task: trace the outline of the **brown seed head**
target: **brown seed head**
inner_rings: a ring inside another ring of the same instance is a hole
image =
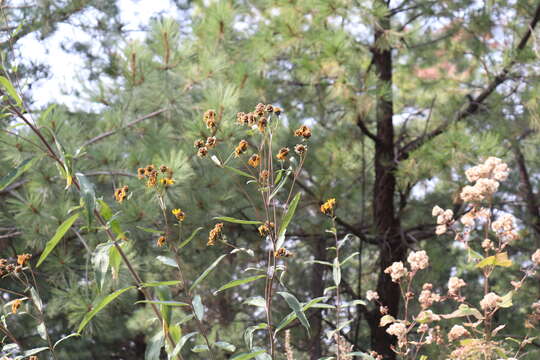
[[[205,146],[205,142],[201,139],[199,139],[194,142],[194,147],[199,148],[203,147]]]
[[[161,236],[157,239],[156,243],[158,247],[162,247],[166,242],[166,238],[165,236]]]
[[[246,151],[248,147],[248,144],[246,140],[241,140],[238,145],[235,149],[235,156],[238,157]]]
[[[252,167],[258,167],[260,163],[260,156],[257,154],[253,154],[248,161],[248,164]]]
[[[139,179],[143,179],[145,176],[145,169],[143,168],[138,168],[137,171],[137,176]]]
[[[258,130],[262,133],[264,133],[266,129],[268,122],[267,118],[263,116],[259,119],[257,126],[258,124]]]
[[[206,141],[206,147],[209,149],[213,148],[216,144],[217,140],[216,137],[212,136],[213,137],[208,137]]]
[[[285,148],[281,148],[276,156],[277,159],[282,161],[285,160],[289,153],[289,148],[283,147]]]
[[[202,146],[204,147],[199,148],[197,154],[198,156],[202,158],[207,156],[208,152],[208,151],[207,147],[206,147]]]
[[[295,129],[294,135],[298,137],[303,137],[306,139],[310,138],[311,136],[311,129],[305,125],[302,125],[301,127],[296,130]]]
[[[303,156],[307,150],[307,146],[301,144],[297,144],[296,146],[295,144],[295,151],[298,155]]]

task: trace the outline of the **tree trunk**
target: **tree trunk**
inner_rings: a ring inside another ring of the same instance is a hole
[[[399,286],[383,271],[394,262],[404,260],[406,249],[401,243],[399,219],[396,218],[394,199],[396,180],[395,176],[396,164],[394,144],[393,109],[392,78],[392,49],[385,44],[381,46],[384,41],[385,32],[391,28],[389,10],[387,15],[380,19],[379,23],[375,25],[375,43],[372,50],[373,56],[373,63],[377,77],[377,94],[376,116],[377,128],[374,159],[375,173],[375,180],[373,198],[373,212],[375,231],[378,238],[380,266],[377,287],[381,303],[387,307],[390,315],[397,317],[399,309],[401,295]],[[369,318],[372,348],[386,359],[396,359],[395,354],[390,347],[396,343],[396,338],[386,333],[385,328],[379,327],[380,316],[379,309],[375,309]],[[378,5],[388,7],[385,1],[379,0]]]

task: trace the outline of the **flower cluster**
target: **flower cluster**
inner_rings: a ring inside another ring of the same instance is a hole
[[[389,274],[391,277],[393,282],[399,282],[401,278],[407,275],[408,273],[407,269],[406,269],[401,261],[399,262],[395,262],[384,270],[384,273]]]
[[[463,326],[459,325],[454,325],[448,334],[448,339],[450,342],[454,341],[459,338],[465,336],[469,334],[469,333]]]
[[[480,302],[480,306],[483,310],[488,311],[495,309],[502,300],[501,297],[496,294],[492,292],[491,292],[487,294],[486,294]]]
[[[466,284],[464,280],[457,277],[452,277],[449,279],[448,286],[448,293],[450,297],[456,298],[460,298],[459,292],[462,287],[466,286]]]
[[[271,232],[275,227],[274,223],[272,222],[266,221],[266,222],[258,227],[258,231],[260,236],[263,237],[269,235]]]
[[[423,251],[411,252],[408,257],[407,260],[411,267],[411,270],[414,271],[422,270],[427,268],[429,264],[429,259],[426,252],[422,250]]]
[[[215,245],[216,240],[218,240],[222,234],[223,223],[216,223],[214,227],[209,233],[208,242],[207,241],[207,246],[211,246]]]
[[[446,233],[447,229],[454,223],[453,216],[453,211],[449,209],[445,210],[436,205],[432,210],[432,216],[437,216],[437,221],[436,234],[439,235]]]
[[[422,290],[420,294],[418,299],[422,309],[424,310],[430,308],[435,302],[439,302],[441,301],[441,297],[440,295],[433,292],[432,293],[433,285],[430,283],[425,283],[422,288]]]
[[[238,124],[247,126],[251,128],[256,125],[258,129],[261,133],[264,133],[268,124],[268,117],[272,114],[279,116],[282,110],[278,107],[270,104],[267,105],[260,103],[255,106],[255,111],[247,113],[241,112],[237,113],[236,119]]]
[[[18,274],[22,272],[24,268],[28,263],[32,256],[31,254],[21,254],[17,256],[17,263],[9,263],[8,259],[0,258],[0,277],[11,274]]]
[[[474,186],[467,185],[462,190],[460,196],[463,201],[468,202],[480,202],[487,197],[491,197],[497,190],[499,186],[499,182],[507,179],[509,171],[507,164],[503,163],[501,159],[494,157],[489,157],[484,163],[469,169],[466,172],[467,179],[471,182],[475,182]]]
[[[308,126],[304,125],[303,125],[299,127],[301,128],[296,129],[294,133],[294,135],[298,137],[302,137],[305,139],[307,139],[311,137],[312,133],[311,134],[311,130]]]
[[[139,179],[147,179],[146,186],[152,188],[150,187],[155,187],[158,183],[166,187],[175,183],[173,176],[173,170],[169,167],[162,165],[159,168],[159,170],[152,164],[142,168],[138,168],[137,175]]]
[[[496,220],[492,224],[492,229],[503,242],[506,243],[519,238],[516,227],[514,217],[510,214],[505,214],[501,216]]]

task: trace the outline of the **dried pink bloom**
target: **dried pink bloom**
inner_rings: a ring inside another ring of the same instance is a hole
[[[448,339],[449,341],[453,341],[461,337],[469,334],[469,333],[463,326],[459,325],[454,325],[448,334]]]
[[[432,306],[433,302],[439,302],[441,299],[440,295],[437,294],[432,292],[432,284],[428,283],[423,284],[423,289],[420,294],[418,299],[422,309],[427,309]]]
[[[468,202],[479,202],[483,200],[484,196],[480,190],[474,186],[466,185],[462,190],[461,194],[460,192],[460,197],[463,201]]]
[[[391,335],[393,335],[399,338],[403,338],[407,332],[407,328],[403,323],[395,322],[396,323],[392,323],[387,329],[386,332]]]
[[[447,226],[445,225],[438,225],[436,228],[436,232],[435,230],[436,235],[441,235],[445,233],[446,233],[447,229]]]
[[[444,210],[440,207],[437,205],[433,207],[432,212],[432,216],[439,216],[444,213]]]
[[[452,277],[449,279],[448,286],[448,293],[452,296],[457,296],[459,293],[460,288],[464,287],[466,285],[465,281],[457,277]]]
[[[393,282],[399,282],[400,279],[407,274],[407,270],[404,266],[402,262],[401,261],[399,262],[395,262],[389,267],[384,270],[385,274],[390,274],[391,277]]]
[[[537,249],[533,254],[531,258],[532,260],[537,266],[540,265],[540,249]]]
[[[429,264],[429,258],[426,252],[422,250],[423,251],[411,252],[408,257],[407,260],[411,267],[411,270],[414,271],[421,270],[427,268]]]
[[[491,224],[492,229],[497,235],[501,239],[505,242],[509,242],[515,240],[519,238],[515,224],[515,218],[510,214],[504,214]]]
[[[366,299],[369,301],[378,300],[379,298],[379,296],[377,292],[376,291],[368,290],[366,293]]]
[[[492,292],[491,292],[487,294],[486,294],[482,300],[480,301],[480,305],[482,309],[486,311],[489,310],[495,309],[500,301],[501,301],[501,297],[496,294]]]

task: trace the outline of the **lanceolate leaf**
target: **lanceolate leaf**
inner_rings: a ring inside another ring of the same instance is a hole
[[[81,173],[75,173],[81,188],[81,197],[84,203],[86,211],[87,219],[87,223],[89,226],[92,224],[93,214],[96,204],[96,199],[94,187],[92,183]]]
[[[180,352],[183,347],[190,338],[198,334],[198,332],[193,332],[185,335],[180,339],[173,350],[171,354],[171,358],[174,359]]]
[[[193,231],[191,235],[178,246],[178,250],[182,249],[184,247],[190,243],[194,238],[197,234],[197,233],[203,229],[202,227],[199,227]]]
[[[263,354],[266,352],[263,350],[259,350],[261,351],[258,351],[251,353],[240,354],[230,359],[233,360],[246,360],[254,358],[259,355]]]
[[[116,299],[120,295],[128,290],[135,288],[135,286],[131,286],[118,290],[112,293],[107,296],[97,305],[93,309],[93,310],[86,314],[83,319],[77,331],[79,335],[84,328],[96,314],[104,308],[111,302]]]
[[[202,320],[204,316],[204,307],[202,303],[201,297],[198,295],[196,295],[193,299],[193,303],[192,301],[193,306],[193,310],[197,319]]]
[[[21,162],[21,164],[8,173],[8,174],[0,179],[0,191],[4,190],[4,189],[10,185],[19,177],[25,172],[31,168],[37,159],[38,158],[30,158]]]
[[[230,217],[216,217],[213,219],[217,220],[226,221],[226,222],[242,224],[253,225],[258,225],[263,223],[261,221],[243,220]]]
[[[294,295],[291,294],[287,292],[278,292],[279,295],[283,297],[289,306],[294,312],[297,317],[308,332],[309,333],[310,326],[308,321],[299,302]]]
[[[224,168],[236,173],[236,174],[252,179],[256,179],[255,177],[245,172],[235,168],[227,166],[224,166]]]
[[[209,266],[198,278],[194,281],[189,290],[190,292],[194,289],[195,289],[198,284],[204,280],[217,265],[218,265],[221,260],[227,256],[227,254],[223,254],[225,255],[222,255]]]
[[[157,305],[170,306],[174,307],[183,306],[189,306],[189,304],[184,302],[172,301],[151,300],[150,300],[143,300],[135,302],[136,304],[141,303],[155,304]]]
[[[215,293],[231,288],[248,283],[255,281],[262,278],[266,277],[266,275],[256,275],[258,276],[254,276],[242,279],[235,280],[228,283],[219,288]]]
[[[336,286],[339,286],[341,281],[341,272],[339,260],[336,256],[336,258],[334,258],[333,267],[333,279]]]
[[[291,221],[293,217],[300,199],[301,197],[301,193],[297,193],[291,202],[282,220],[278,233],[278,240],[276,246],[277,250],[282,246],[285,239],[285,235],[287,228]]]
[[[47,243],[45,248],[43,252],[40,257],[36,266],[39,267],[41,264],[47,257],[50,253],[56,246],[65,234],[68,231],[79,216],[79,213],[77,213],[72,216],[66,220],[57,228],[56,232],[49,242]]]

